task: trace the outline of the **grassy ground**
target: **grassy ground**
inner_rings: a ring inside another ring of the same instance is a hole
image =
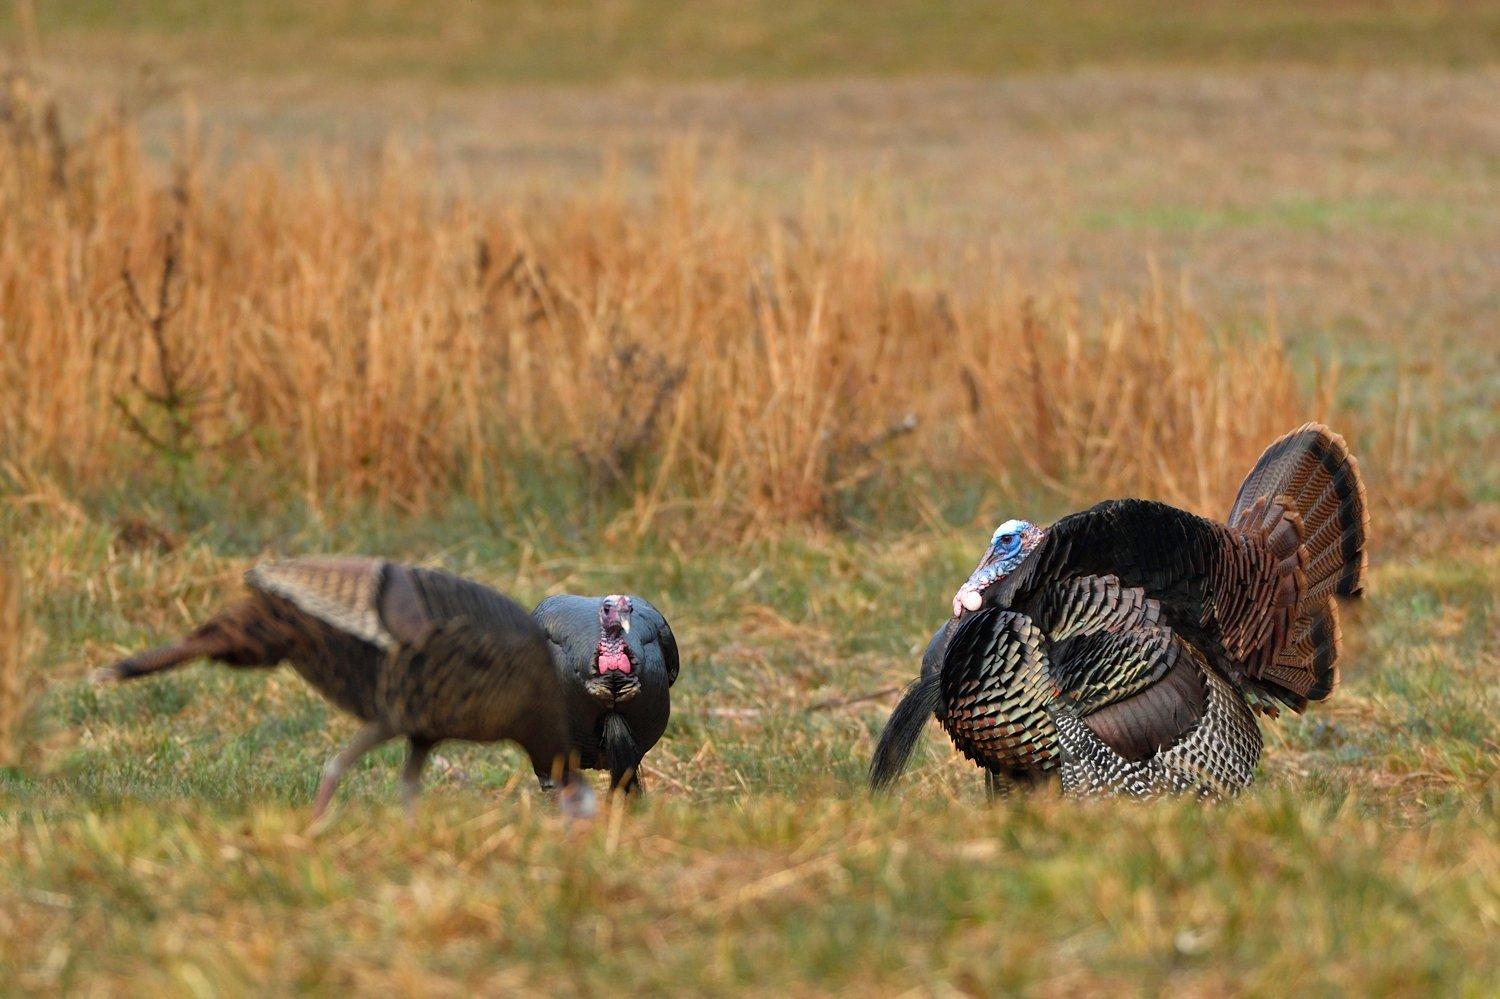
[[[1061,290],[1133,304],[1152,256],[1216,332],[1245,343],[1279,330],[1299,385],[1273,412],[1300,421],[1320,374],[1339,368],[1328,400],[1369,473],[1376,512],[1371,597],[1350,621],[1343,686],[1308,715],[1269,724],[1260,781],[1231,807],[1072,805],[1047,796],[993,806],[935,728],[896,797],[871,802],[860,786],[875,734],[993,523],[1016,514],[1045,520],[1100,493],[1093,471],[1049,484],[1023,464],[978,473],[939,449],[1016,414],[1015,392],[986,393],[978,417],[935,391],[920,436],[888,447],[867,496],[842,514],[737,534],[669,516],[641,518],[641,492],[589,493],[566,440],[553,467],[510,467],[501,505],[431,495],[451,466],[422,467],[416,505],[360,487],[403,418],[444,400],[366,417],[364,451],[282,422],[336,379],[266,363],[222,367],[260,382],[267,432],[224,454],[166,461],[117,425],[107,391],[87,411],[72,380],[111,367],[128,386],[118,266],[124,246],[148,256],[164,202],[121,154],[96,155],[124,207],[91,220],[95,201],[28,194],[0,232],[6,322],[0,326],[0,539],[26,590],[26,754],[0,777],[0,992],[179,994],[368,991],[890,992],[1494,994],[1500,987],[1500,669],[1496,326],[1500,167],[1495,7],[1477,4],[1220,5],[1189,21],[1168,4],[882,5],[879,15],[815,12],[812,5],[697,5],[667,20],[650,4],[607,4],[598,14],[540,4],[273,5],[152,3],[40,5],[39,60],[73,110],[119,94],[123,67],[157,63],[124,87],[149,152],[170,152],[186,119],[220,131],[213,153],[234,168],[273,150],[249,182],[254,226],[232,213],[200,217],[188,324],[231,356],[236,329],[364,338],[371,315],[442,342],[467,286],[466,197],[528,191],[541,252],[581,259],[552,271],[595,295],[553,331],[672,328],[686,360],[723,315],[743,323],[739,275],[831,189],[873,202],[899,282],[865,264],[864,243],[832,225],[805,237],[806,274],[834,259],[825,313],[864,330],[908,309],[892,288],[938,290],[1008,330],[1017,299]],[[245,676],[205,667],[110,691],[83,683],[88,668],[185,627],[235,590],[239,572],[261,553],[362,550],[442,564],[533,602],[551,591],[639,590],[667,610],[685,653],[671,731],[647,762],[648,799],[583,829],[564,829],[512,749],[451,746],[411,826],[395,803],[396,750],[378,752],[347,780],[328,828],[310,832],[305,813],[321,762],[354,731],[286,671]],[[730,304],[684,315],[689,295],[653,295],[650,246],[666,245],[674,215],[630,229],[617,257],[590,224],[603,210],[576,188],[615,153],[626,180],[654,191],[662,144],[696,134],[708,176],[693,198],[749,213],[749,227],[699,213],[696,281]],[[391,134],[428,143],[369,213],[366,151]],[[1144,493],[1216,494],[1192,482],[1210,462],[1187,455],[1129,479]],[[443,249],[383,270],[375,252],[343,271],[337,239]],[[433,224],[409,195],[431,184],[461,209]],[[1015,73],[1002,79],[839,79],[910,72]],[[0,633],[0,708],[13,703],[8,635]],[[46,432],[87,420],[94,454]],[[0,144],[0,192],[18,188],[14,145]],[[308,439],[348,488],[294,457]],[[205,171],[193,195],[227,189],[232,171]],[[982,388],[1006,384],[1006,357],[988,357]],[[1175,378],[1185,365],[1152,354],[1136,362]],[[932,338],[938,318],[921,312],[902,330]],[[0,22],[24,44],[25,3]],[[42,392],[43,330],[59,333]],[[315,168],[289,179],[275,165],[300,156]],[[1074,385],[1055,400],[1063,418],[1079,408]],[[1202,358],[1182,393],[1206,393]],[[336,163],[359,183],[322,183]],[[1265,419],[1265,402],[1225,416]],[[851,287],[880,307],[851,310]]]
[[[449,83],[815,77],[920,73],[990,73],[1069,68],[1087,64],[1228,65],[1269,62],[1388,66],[1394,63],[1474,64],[1489,61],[1500,49],[1500,10],[1490,3],[1372,0],[1314,5],[1281,0],[1251,4],[1214,0],[1187,8],[1162,0],[996,4],[970,0],[892,0],[855,6],[804,0],[678,4],[641,0],[593,4],[539,0],[358,3],[348,0],[324,3],[164,0],[122,3],[95,1],[41,5],[32,21],[52,43],[97,51],[126,45],[139,57],[168,62],[198,62],[262,72],[304,71],[308,67],[364,78],[421,77]],[[23,28],[13,14],[5,23],[15,32]]]
[[[536,793],[515,751],[452,746],[446,753],[463,774],[435,778],[413,826],[395,806],[395,751],[379,753],[347,782],[331,826],[309,832],[304,813],[321,762],[353,731],[289,673],[242,675],[204,668],[125,688],[97,691],[76,679],[84,665],[178,628],[233,590],[243,548],[265,541],[208,531],[173,553],[124,550],[113,529],[93,523],[49,527],[20,518],[54,679],[43,705],[45,767],[7,776],[0,834],[0,974],[20,987],[75,990],[128,981],[131,992],[370,987],[450,991],[511,985],[570,992],[698,986],[799,992],[860,989],[1276,991],[1296,986],[1383,992],[1490,992],[1497,983],[1496,908],[1500,882],[1494,582],[1500,551],[1395,554],[1378,563],[1343,687],[1329,704],[1270,727],[1260,783],[1233,807],[1070,805],[1050,798],[986,807],[976,777],[936,733],[897,798],[872,803],[860,790],[863,767],[890,697],[843,703],[907,679],[919,647],[972,556],[973,538],[945,530],[859,540],[797,535],[722,557],[678,557],[654,545],[605,555],[559,542],[541,560],[464,518],[394,527],[352,524],[331,533],[312,527],[279,542],[296,551],[365,546],[419,558],[441,549],[444,562],[531,600],[556,589],[648,591],[673,617],[685,655],[670,736],[647,762],[648,801],[570,832]]]

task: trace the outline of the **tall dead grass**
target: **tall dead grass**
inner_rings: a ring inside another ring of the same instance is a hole
[[[7,557],[0,552],[0,767],[18,764],[21,750],[21,731],[32,693],[26,668],[26,636],[22,600],[22,587],[18,567]]]
[[[920,465],[990,476],[1009,489],[1047,487],[1075,500],[1132,492],[1217,510],[1267,439],[1328,408],[1326,390],[1307,395],[1279,341],[1222,343],[1160,284],[1133,304],[1088,309],[1066,294],[1011,290],[964,297],[939,288],[881,241],[878,215],[832,198],[812,199],[796,219],[701,196],[690,149],[668,153],[655,197],[632,200],[607,181],[565,200],[504,202],[433,193],[422,159],[394,146],[370,162],[330,151],[288,165],[269,156],[224,154],[187,135],[168,174],[150,162],[130,122],[105,116],[68,141],[48,108],[13,80],[0,113],[0,450],[14,468],[87,488],[151,466],[209,468],[221,475],[293,484],[316,504],[355,499],[418,510],[458,490],[493,502],[523,475],[573,474],[624,496],[632,522],[643,529],[666,515],[751,531],[833,515],[841,498],[882,473]]]

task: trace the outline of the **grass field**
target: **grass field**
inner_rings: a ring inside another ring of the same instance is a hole
[[[315,70],[372,79],[418,75],[449,83],[813,77],[923,73],[998,73],[1104,64],[1240,64],[1274,62],[1371,67],[1410,62],[1461,65],[1486,64],[1500,49],[1500,12],[1494,4],[1431,0],[1408,3],[1371,0],[1312,5],[1280,0],[1249,5],[1213,0],[1188,10],[1163,0],[1071,3],[997,4],[966,0],[888,0],[860,7],[805,0],[675,4],[654,0],[623,0],[602,4],[537,0],[466,0],[300,3],[289,0],[137,0],[125,3],[87,0],[65,4],[39,4],[29,21],[56,44],[131,54],[157,60],[221,65],[258,73]],[[28,20],[12,15],[7,22],[20,31]]]
[[[0,752],[0,992],[171,994],[370,991],[1096,993],[1493,994],[1500,986],[1500,625],[1500,482],[1497,472],[1500,182],[1496,8],[1478,4],[1217,5],[1191,20],[1165,4],[889,5],[858,19],[816,4],[701,5],[664,20],[654,4],[609,4],[593,15],[545,4],[197,5],[154,2],[10,7],[0,25],[32,73],[6,82],[0,124]],[[1108,495],[1151,495],[1219,514],[1263,442],[1313,416],[1346,433],[1370,482],[1374,537],[1370,597],[1349,622],[1343,686],[1307,715],[1271,723],[1258,784],[1231,806],[1071,804],[1047,795],[994,806],[935,727],[897,796],[872,802],[861,787],[876,732],[994,523],[1011,515],[1046,520]],[[450,746],[411,825],[396,804],[397,751],[378,752],[346,782],[327,829],[309,831],[305,814],[321,763],[353,731],[287,671],[245,676],[203,667],[120,689],[90,688],[88,669],[185,627],[235,591],[240,571],[265,552],[372,551],[460,570],[532,603],[550,592],[639,590],[667,611],[685,654],[668,737],[647,760],[645,801],[566,829],[513,749]]]
[[[927,629],[972,555],[972,539],[948,530],[854,539],[792,536],[714,556],[552,542],[544,558],[475,520],[349,523],[272,538],[287,550],[370,548],[442,560],[529,600],[555,589],[649,588],[672,613],[686,657],[670,738],[650,758],[646,803],[570,832],[531,788],[526,765],[514,751],[454,747],[446,752],[466,776],[434,779],[413,827],[395,805],[395,754],[380,753],[347,784],[329,830],[309,834],[305,809],[321,762],[351,730],[291,675],[239,676],[204,669],[136,687],[97,692],[77,679],[84,665],[171,630],[228,592],[256,539],[208,528],[175,554],[126,550],[107,522],[20,525],[40,630],[52,636],[34,766],[6,777],[4,836],[5,977],[23,987],[74,990],[129,982],[130,991],[386,988],[445,991],[512,986],[578,992],[610,987],[665,991],[684,985],[813,991],[905,987],[1276,991],[1292,983],[1332,990],[1488,992],[1495,982],[1496,804],[1494,546],[1479,556],[1437,552],[1381,560],[1343,689],[1320,711],[1271,727],[1260,783],[1232,807],[1074,805],[1048,798],[987,808],[974,773],[935,736],[898,798],[871,803],[860,790],[863,767],[887,699],[841,704],[906,678]]]

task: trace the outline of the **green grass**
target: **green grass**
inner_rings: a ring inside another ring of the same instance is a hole
[[[1324,235],[1355,231],[1367,231],[1448,236],[1466,222],[1459,205],[1371,198],[1326,199],[1302,197],[1274,200],[1263,204],[1218,206],[1159,204],[1140,206],[1120,206],[1084,213],[1079,222],[1084,229],[1107,231],[1149,231],[1187,233],[1219,233],[1261,228],[1276,230],[1308,230]]]
[[[219,0],[89,0],[37,6],[40,31],[48,46],[117,45],[141,58],[280,72],[344,73],[362,77],[418,77],[450,82],[574,81],[872,76],[930,73],[989,74],[1106,64],[1201,65],[1280,63],[1382,67],[1397,63],[1472,65],[1493,62],[1500,50],[1500,8],[1491,3],[1370,1],[1333,4],[1208,2],[1187,6],[1162,0],[1009,2],[893,0],[871,4],[837,4],[808,0],[676,4],[652,0],[625,0],[604,4],[526,0],[507,2],[389,0],[380,3]]]
[[[358,518],[333,531],[294,511],[266,519],[209,496],[224,511],[174,553],[127,551],[105,515],[70,520],[14,509],[3,518],[39,594],[34,607],[49,687],[34,723],[34,765],[5,777],[0,808],[0,979],[27,988],[145,992],[383,989],[715,990],[844,991],[863,989],[1226,991],[1491,992],[1500,983],[1496,901],[1500,894],[1495,582],[1500,550],[1380,552],[1340,691],[1306,716],[1270,725],[1259,784],[1231,806],[1068,804],[1051,796],[987,806],[976,776],[934,728],[895,798],[871,802],[862,790],[863,767],[891,699],[814,707],[905,681],[983,531],[874,529],[860,537],[808,534],[720,551],[648,542],[601,552],[583,530],[558,529],[545,561],[468,515],[384,523]],[[345,783],[331,825],[312,834],[305,813],[320,764],[353,731],[288,671],[248,674],[204,667],[104,691],[81,682],[86,667],[181,627],[232,593],[248,552],[264,544],[307,550],[371,547],[414,558],[442,550],[443,562],[532,601],[553,590],[639,589],[668,610],[685,653],[669,736],[648,760],[649,799],[584,829],[566,830],[513,749],[451,745],[442,751],[465,775],[433,778],[413,826],[395,804],[396,749],[379,752]],[[231,537],[218,523],[246,517],[246,533]]]

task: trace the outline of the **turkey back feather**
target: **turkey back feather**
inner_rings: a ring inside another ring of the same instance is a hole
[[[1298,584],[1296,546],[1275,535],[1291,555],[1278,560],[1265,537],[1252,537],[1210,520],[1153,500],[1109,500],[1061,519],[1046,529],[1044,538],[1014,571],[983,593],[983,605],[1034,615],[1050,627],[1049,608],[1056,606],[1060,591],[1087,577],[1110,577],[1123,591],[1139,590],[1146,599],[1141,609],[1201,650],[1216,667],[1232,676],[1253,676],[1290,632]]]
[[[256,565],[245,573],[245,582],[251,589],[283,599],[303,613],[329,626],[388,651],[397,643],[381,621],[378,607],[384,561],[362,557],[313,557],[271,561]]]

